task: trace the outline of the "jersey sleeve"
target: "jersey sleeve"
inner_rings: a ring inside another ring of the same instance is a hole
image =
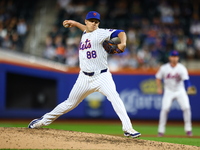
[[[163,68],[162,65],[156,74],[155,77],[158,79],[162,79],[163,77]]]
[[[185,66],[182,65],[182,80],[188,80],[189,78],[188,72]]]
[[[110,37],[113,32],[117,30],[115,29],[100,29],[98,30],[99,34],[98,32],[98,37],[101,43],[102,42],[106,40],[110,40]]]
[[[111,34],[111,38],[114,38],[119,36],[117,35],[121,32],[124,32],[124,30],[116,30]]]

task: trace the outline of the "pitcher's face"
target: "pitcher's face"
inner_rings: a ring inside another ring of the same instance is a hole
[[[88,19],[90,20],[85,20],[86,28],[86,32],[91,32],[97,29],[100,23],[99,20],[95,19]]]

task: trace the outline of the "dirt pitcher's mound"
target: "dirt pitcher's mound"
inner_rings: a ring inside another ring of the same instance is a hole
[[[5,127],[0,127],[0,147],[1,149],[5,148],[10,149],[82,149],[80,150],[87,149],[102,149],[111,150],[111,149],[115,150],[119,149],[120,150],[126,149],[127,150],[159,150],[163,149],[178,150],[196,150],[200,147],[177,144],[167,143],[162,142],[148,141],[139,139],[135,139],[108,135],[96,134],[80,132],[69,131],[52,129],[42,128],[44,129],[36,129]]]

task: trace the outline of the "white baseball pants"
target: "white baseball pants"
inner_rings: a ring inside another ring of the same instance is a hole
[[[185,131],[192,131],[191,115],[191,111],[190,107],[189,100],[188,96],[185,90],[186,89],[182,89],[178,91],[175,91],[165,90],[162,101],[162,106],[160,114],[158,130],[159,133],[165,133],[165,128],[167,120],[168,113],[172,104],[173,100],[177,100],[178,104],[179,102],[180,107],[183,112],[184,128]]]
[[[99,92],[106,96],[107,98],[111,103],[113,107],[115,112],[116,112],[122,123],[122,130],[125,131],[132,129],[132,125],[130,120],[125,109],[125,107],[116,90],[116,87],[111,74],[108,70],[107,72],[101,73],[96,74],[92,76],[88,76],[81,72],[80,73],[69,95],[68,99],[58,105],[50,112],[45,114],[43,119],[43,123],[44,125],[48,125],[50,124],[56,119],[60,116],[68,112],[78,106],[79,103],[86,97],[90,94],[94,92]]]

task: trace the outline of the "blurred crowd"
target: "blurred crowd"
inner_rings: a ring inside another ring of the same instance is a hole
[[[116,69],[121,67],[140,68],[158,67],[159,65],[168,61],[168,52],[174,49],[179,51],[182,60],[200,59],[200,32],[199,9],[199,5],[198,1],[180,0],[163,0],[159,1],[155,0],[134,0],[114,1],[116,2],[105,0],[84,0],[86,1],[78,0],[57,0],[59,12],[56,22],[51,31],[47,36],[46,41],[46,48],[44,51],[44,57],[50,59],[66,64],[68,66],[78,66],[78,49],[81,33],[77,28],[63,28],[62,25],[63,20],[70,19],[84,23],[85,16],[88,11],[95,10],[101,14],[101,20],[100,27],[105,28],[123,29],[127,34],[128,41],[126,51],[121,54],[109,55],[108,61],[111,68]]]
[[[30,1],[22,0],[0,0],[0,47],[6,49],[12,50],[14,51],[18,51],[22,52],[26,37],[29,30],[29,24],[31,18],[32,20],[34,13],[34,7],[37,1],[38,0],[28,0]]]
[[[65,28],[62,26],[62,22],[67,19],[75,20],[83,23],[87,12],[93,10],[98,11],[101,15],[101,19],[100,28],[112,28],[125,30],[127,37],[127,47],[125,52],[121,54],[109,55],[108,58],[109,65],[112,69],[125,68],[157,68],[159,65],[168,61],[168,52],[174,49],[180,52],[181,60],[196,60],[200,59],[200,23],[199,18],[200,13],[198,0],[122,0],[124,1],[118,0],[114,1],[104,0],[57,0],[57,6],[55,6],[58,11],[58,13],[55,24],[52,27],[45,40],[45,48],[43,51],[43,56],[44,58],[59,62],[71,67],[75,67],[79,65],[78,58],[78,50],[80,39],[82,32],[76,28]],[[31,14],[31,10],[34,10],[34,5],[32,5],[32,0],[26,2],[22,5],[13,0],[0,0],[0,47],[9,48],[15,50],[21,50],[26,36],[29,29],[27,16]],[[24,10],[21,12],[18,10]]]

